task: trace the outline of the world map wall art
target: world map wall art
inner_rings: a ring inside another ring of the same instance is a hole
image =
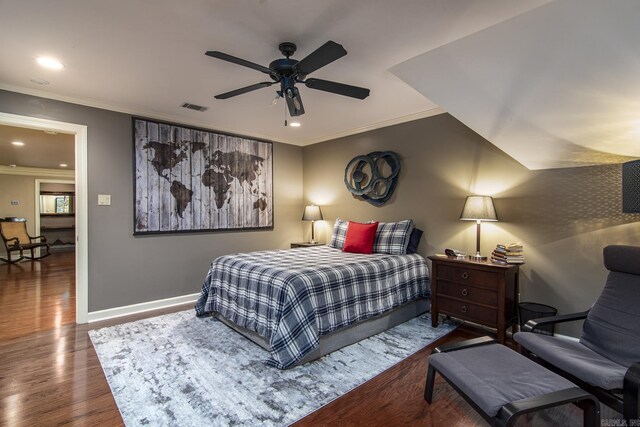
[[[135,172],[134,204],[134,235],[145,234],[273,228],[273,218],[272,143],[173,124],[137,118],[133,118]]]

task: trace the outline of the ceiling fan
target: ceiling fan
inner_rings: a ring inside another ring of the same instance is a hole
[[[277,59],[270,63],[268,68],[218,51],[207,51],[206,55],[253,69],[268,75],[273,81],[261,82],[214,96],[218,99],[226,99],[278,83],[280,83],[280,91],[276,91],[278,95],[285,98],[291,116],[299,116],[305,113],[299,91],[295,84],[301,82],[309,88],[360,99],[366,98],[370,93],[369,89],[326,80],[312,78],[306,79],[306,76],[347,54],[343,46],[332,41],[328,41],[320,47],[300,61],[290,58],[295,52],[297,48],[294,43],[286,42],[279,44],[279,50],[286,58]]]

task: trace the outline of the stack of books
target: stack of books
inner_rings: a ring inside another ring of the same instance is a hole
[[[492,262],[500,264],[520,264],[524,263],[523,246],[519,243],[512,243],[510,244],[498,244],[493,252],[492,251],[491,260]]]

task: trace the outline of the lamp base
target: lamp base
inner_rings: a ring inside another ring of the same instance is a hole
[[[487,261],[488,257],[487,256],[475,255],[468,255],[468,259],[474,261]]]

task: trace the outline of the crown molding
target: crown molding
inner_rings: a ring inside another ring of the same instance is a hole
[[[34,89],[0,83],[0,90],[4,90],[34,96],[95,108],[158,120],[206,129],[211,129],[223,133],[246,136],[269,141],[278,142],[293,145],[301,145],[295,141],[282,140],[266,134],[245,131],[217,126],[213,129],[210,122],[204,121],[190,120],[181,116],[174,116],[128,106],[119,106],[94,100],[71,97]]]
[[[119,106],[94,100],[83,99],[56,94],[40,90],[0,83],[0,89],[33,96],[65,102],[127,114],[178,123],[189,126],[193,126],[207,129],[211,128],[211,124],[204,121],[189,120],[184,118],[126,106]],[[317,138],[301,141],[284,140],[264,134],[216,126],[214,130],[225,133],[239,134],[260,139],[303,147],[314,144],[399,124],[446,113],[440,106],[432,109],[426,110],[395,118],[378,122],[360,127],[346,130]]]
[[[0,166],[0,174],[9,175],[34,176],[41,177],[45,177],[68,178],[75,179],[75,170],[66,170],[50,169],[42,168],[20,167],[16,167]]]

